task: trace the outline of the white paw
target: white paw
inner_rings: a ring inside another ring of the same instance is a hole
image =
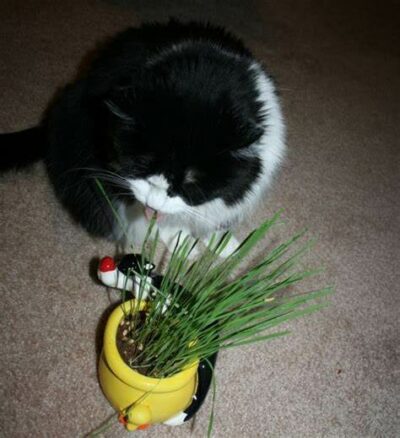
[[[159,233],[160,239],[165,245],[170,253],[172,253],[178,245],[182,244],[187,238],[191,244],[195,244],[195,238],[188,233],[183,230],[178,231],[177,229],[173,229],[169,227],[167,228],[159,227]],[[189,258],[195,258],[199,253],[198,243],[192,250],[189,255]]]
[[[220,257],[225,258],[226,258],[230,255],[237,249],[240,244],[238,240],[233,236],[232,235],[229,241],[226,245],[222,252],[220,253]],[[218,238],[222,238],[224,234],[224,232],[219,232],[215,234]],[[206,246],[207,246],[210,240],[210,237],[203,239],[203,240]]]
[[[238,240],[237,240],[233,235],[224,249],[221,253],[221,257],[223,258],[227,258],[230,255],[237,249],[240,244]]]

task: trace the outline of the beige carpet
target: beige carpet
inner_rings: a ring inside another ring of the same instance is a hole
[[[128,25],[174,15],[183,18],[208,18],[226,25],[243,37],[279,80],[287,120],[290,154],[271,195],[255,218],[259,219],[284,206],[289,231],[307,226],[318,241],[312,260],[327,267],[326,273],[310,285],[333,283],[337,290],[330,308],[305,320],[291,323],[293,334],[285,339],[221,354],[217,369],[216,437],[394,437],[400,435],[399,300],[399,227],[400,49],[398,1],[273,1],[127,0],[122,1],[1,0],[0,78],[1,84],[0,131],[23,128],[36,123],[57,88],[73,76],[83,55],[100,39]],[[0,437],[81,437],[112,412],[97,383],[96,364],[102,321],[112,299],[90,276],[91,259],[115,251],[110,243],[92,239],[74,225],[55,200],[41,164],[30,171],[0,177],[1,232],[0,371]],[[145,437],[205,437],[210,404],[208,400],[195,422],[175,429],[160,425],[140,434]],[[129,436],[117,423],[104,436],[111,437]]]

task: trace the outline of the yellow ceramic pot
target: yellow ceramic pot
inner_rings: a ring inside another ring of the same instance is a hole
[[[120,355],[116,343],[116,336],[118,327],[124,315],[122,308],[118,306],[112,313],[109,318],[105,329],[103,349],[99,364],[99,373],[100,383],[105,395],[113,407],[121,413],[120,418],[128,430],[144,429],[151,424],[164,422],[176,416],[189,406],[196,391],[198,362],[192,364],[179,373],[167,378],[158,379],[144,376],[135,371],[126,364]],[[142,302],[139,309],[143,309],[146,303]]]

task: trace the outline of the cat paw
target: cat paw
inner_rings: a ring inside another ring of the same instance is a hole
[[[170,253],[174,251],[177,246],[183,243],[185,239],[189,239],[190,244],[194,244],[196,239],[188,233],[183,231],[177,232],[178,231],[167,230],[160,228],[160,234],[159,235],[161,240],[167,248]],[[188,257],[191,259],[197,257],[200,251],[197,244],[191,251]]]
[[[220,254],[221,259],[222,258],[226,258],[229,256],[239,247],[240,243],[234,236],[231,236],[230,240],[229,241],[226,245],[225,247]],[[204,239],[204,242],[207,246],[209,239],[209,237],[208,239]],[[221,239],[224,233],[220,232],[219,233]]]

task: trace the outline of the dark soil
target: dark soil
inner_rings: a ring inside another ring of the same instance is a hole
[[[143,349],[143,345],[138,345],[135,341],[134,332],[138,331],[144,325],[146,317],[146,312],[140,310],[139,317],[135,321],[135,327],[131,317],[122,320],[118,327],[116,338],[117,347],[119,352],[125,363],[131,366],[132,362],[136,357]],[[141,374],[146,374],[145,369],[141,369]]]

